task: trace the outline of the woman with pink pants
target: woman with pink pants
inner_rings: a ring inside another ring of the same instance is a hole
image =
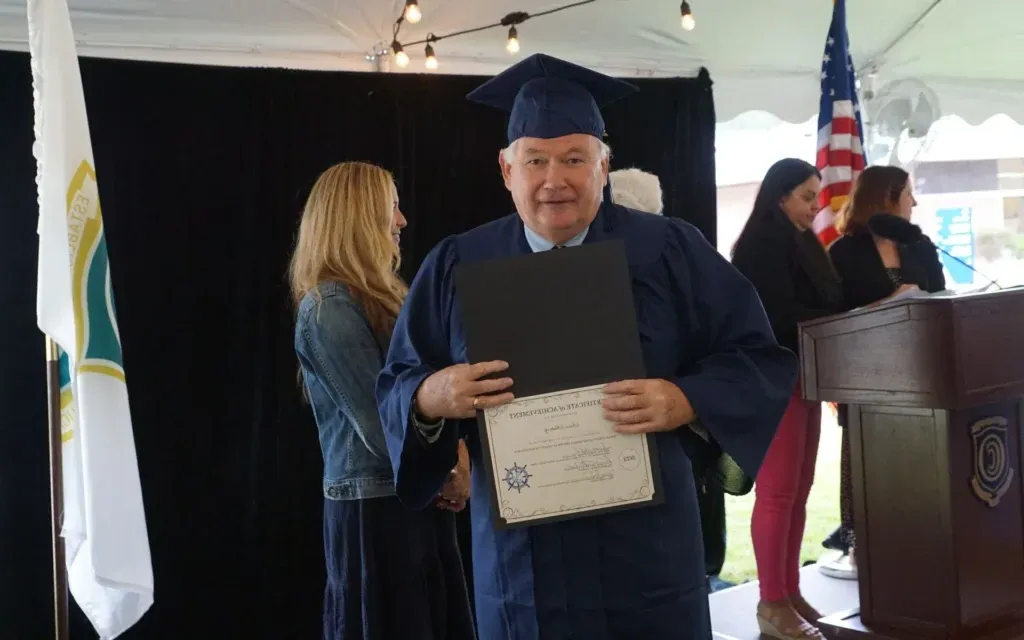
[[[762,183],[750,216],[733,249],[733,264],[755,285],[779,344],[798,353],[798,326],[800,322],[837,313],[843,309],[842,288],[826,252],[812,229],[822,180],[815,167],[799,159],[784,159],[771,166]],[[821,404],[803,400],[798,382],[755,483],[755,504],[752,516],[752,532],[760,589],[757,617],[762,634],[782,640],[824,639],[814,624],[822,615],[802,597],[799,584],[800,552],[806,517],[806,504],[813,480],[820,432]]]

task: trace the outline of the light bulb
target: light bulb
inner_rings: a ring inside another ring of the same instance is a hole
[[[418,23],[422,19],[422,14],[418,6],[417,0],[407,0],[405,10],[405,19],[412,24]]]
[[[518,41],[516,28],[512,26],[509,31],[506,47],[507,51],[511,54],[517,54],[520,50],[520,46]]]
[[[400,67],[405,68],[409,63],[409,59],[408,54],[404,52],[402,45],[395,39],[390,46],[394,54],[396,64]]]
[[[428,44],[425,51],[426,55],[425,65],[428,70],[436,70],[438,67],[438,62],[433,49],[432,45]]]
[[[693,30],[695,26],[695,20],[694,18],[688,2],[685,0],[681,4],[681,24],[682,28],[688,31]]]

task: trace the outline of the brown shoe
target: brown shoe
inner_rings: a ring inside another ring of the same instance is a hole
[[[788,601],[775,603],[759,603],[757,613],[758,624],[761,634],[779,640],[826,640],[818,629],[801,616]]]

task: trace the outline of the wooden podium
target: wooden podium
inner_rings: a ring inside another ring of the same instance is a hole
[[[913,299],[801,324],[802,391],[808,399],[848,404],[860,601],[861,608],[827,617],[818,623],[824,634],[836,638],[920,638],[967,639],[1024,638],[1024,437],[1024,288],[993,293]]]

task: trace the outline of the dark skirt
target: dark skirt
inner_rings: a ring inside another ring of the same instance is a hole
[[[847,551],[855,545],[854,520],[854,513],[852,497],[852,475],[850,449],[850,431],[848,427],[849,415],[849,407],[845,404],[837,404],[837,421],[842,431],[841,455],[840,464],[840,513],[841,517],[840,540]]]
[[[472,640],[476,637],[457,540],[454,514],[432,507],[416,512],[403,506],[395,496],[351,501],[325,500],[324,529],[327,576],[324,606],[324,640]]]
[[[850,446],[850,432],[849,428],[843,428],[842,433],[840,471],[841,475],[840,483],[841,538],[844,545],[848,548],[855,546],[854,512],[852,497],[852,476]]]

